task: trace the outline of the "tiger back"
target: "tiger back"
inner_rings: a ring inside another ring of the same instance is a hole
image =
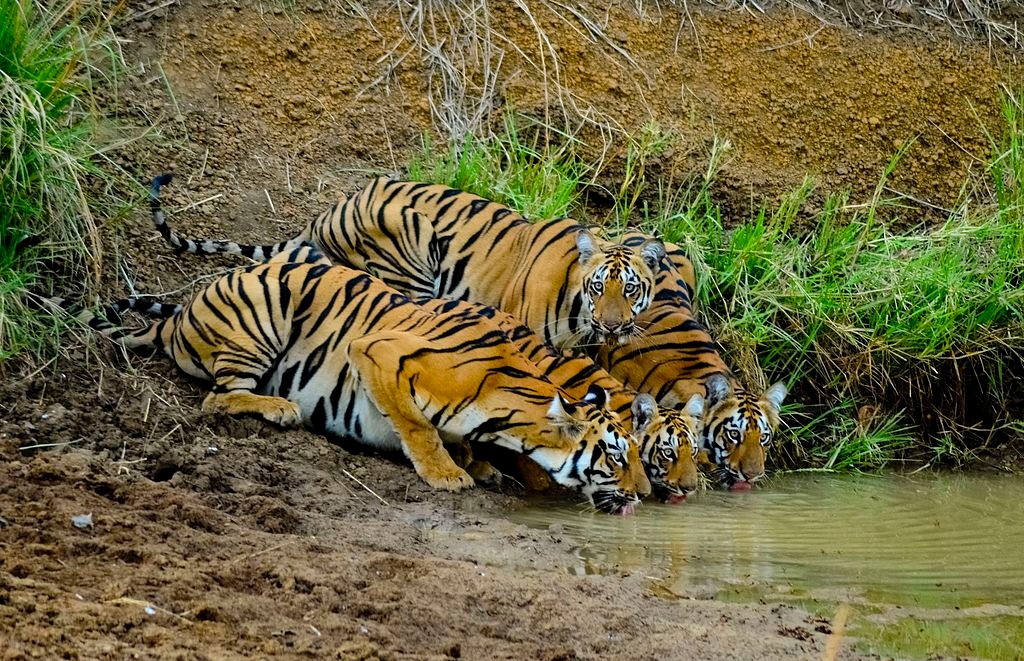
[[[183,239],[170,228],[159,205],[159,187],[171,180],[168,174],[154,179],[151,197],[155,226],[177,252],[204,254],[227,252],[264,260],[305,240],[314,242],[333,262],[369,272],[409,296],[467,300],[492,306],[512,314],[555,347],[570,347],[592,340],[625,343],[637,332],[636,316],[651,304],[656,270],[665,252],[661,241],[649,238],[632,247],[600,240],[586,228],[569,219],[532,223],[510,208],[463,191],[440,185],[380,178],[350,197],[342,197],[292,239],[262,247],[225,241]]]
[[[186,305],[144,329],[129,331],[105,324],[93,314],[67,306],[83,320],[128,348],[162,350],[187,374],[215,383],[202,405],[205,410],[257,415],[280,425],[305,424],[328,435],[349,436],[375,447],[403,450],[420,476],[432,487],[453,490],[471,487],[474,479],[445,451],[444,442],[491,442],[530,456],[560,484],[580,489],[601,511],[627,513],[651,487],[640,465],[639,450],[607,403],[605,391],[593,387],[580,401],[567,397],[517,351],[500,329],[478,314],[431,314],[365,273],[313,261],[273,262],[244,268],[219,278]]]

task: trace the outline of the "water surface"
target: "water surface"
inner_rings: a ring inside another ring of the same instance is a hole
[[[702,594],[741,589],[757,595],[801,594],[812,598],[946,608],[1001,604],[1015,608],[1024,604],[1024,480],[1015,476],[994,475],[838,476],[800,473],[775,477],[769,486],[745,493],[708,491],[676,506],[645,503],[633,517],[616,517],[540,501],[511,515],[518,522],[558,531],[576,544],[580,572],[645,571],[673,593]]]

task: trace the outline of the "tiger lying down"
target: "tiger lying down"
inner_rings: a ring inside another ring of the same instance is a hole
[[[651,304],[657,266],[666,254],[663,242],[649,237],[632,247],[600,240],[590,230],[569,218],[533,223],[513,209],[464,191],[440,185],[379,178],[350,197],[343,196],[294,237],[266,246],[243,245],[228,241],[181,238],[166,222],[159,201],[160,188],[173,180],[170,173],[153,178],[151,193],[153,216],[157,229],[176,252],[201,254],[232,253],[263,261],[309,240],[335,263],[366,271],[411,297],[468,300],[498,308],[513,315],[554,347],[569,348],[595,341],[624,343],[637,334],[636,317]]]
[[[215,382],[213,390],[203,402],[203,410],[256,415],[285,427],[303,422],[315,430],[356,439],[376,447],[402,450],[423,480],[435,488],[457,491],[475,484],[469,472],[455,463],[443,443],[491,442],[527,455],[561,485],[580,489],[601,512],[628,514],[652,487],[641,466],[639,451],[617,414],[608,408],[608,395],[601,387],[590,387],[581,401],[571,401],[519,352],[498,325],[468,308],[428,311],[366,273],[317,261],[320,257],[306,245],[278,260],[244,268],[219,278],[184,307],[171,307],[166,317],[141,330],[124,330],[58,298],[52,301],[127,348],[163,351],[188,375]],[[485,476],[491,468],[475,461],[466,467]],[[643,410],[654,410],[651,398],[640,398]],[[134,303],[112,306],[115,313]]]

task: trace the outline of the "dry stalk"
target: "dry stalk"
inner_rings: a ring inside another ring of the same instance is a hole
[[[500,102],[502,85],[519,72],[505,73],[512,57],[517,67],[525,66],[535,73],[544,98],[542,127],[548,130],[544,135],[568,133],[571,140],[584,127],[594,128],[601,139],[601,161],[606,156],[612,135],[624,133],[619,124],[580,99],[567,85],[556,45],[544,29],[538,10],[552,14],[590,42],[606,44],[646,78],[631,55],[612,41],[599,24],[582,11],[545,0],[532,6],[528,0],[514,0],[514,7],[527,19],[537,38],[533,47],[519,43],[494,21],[488,0],[475,0],[469,4],[443,2],[439,0],[400,0],[397,5],[404,34],[391,52],[406,39],[413,43],[427,69],[429,106],[435,126],[449,141],[457,144],[467,136],[490,137],[489,118]],[[376,83],[388,77],[389,69]]]

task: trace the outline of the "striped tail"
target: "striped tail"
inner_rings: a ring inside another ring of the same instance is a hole
[[[260,245],[249,245],[228,241],[202,239],[196,240],[181,237],[168,224],[161,205],[160,196],[161,187],[170,183],[174,176],[170,173],[165,173],[153,178],[150,189],[150,206],[154,223],[159,233],[174,250],[175,254],[188,253],[202,255],[209,255],[221,253],[242,255],[258,262],[264,262],[280,253],[294,248],[310,238],[309,226],[294,237],[274,244]]]
[[[177,304],[170,304],[162,303],[151,297],[134,296],[117,300],[106,308],[105,316],[109,319],[115,318],[120,319],[121,315],[128,311],[134,311],[151,318],[164,319],[172,317],[180,312],[184,306]]]
[[[120,300],[105,309],[103,318],[75,302],[58,297],[36,299],[33,304],[41,309],[51,311],[58,310],[118,344],[133,350],[143,350],[164,351],[176,326],[181,306],[153,303],[151,299],[135,297]],[[136,310],[148,315],[161,318],[147,327],[137,329],[128,329],[111,321],[110,317],[118,317],[123,312],[131,309]]]

